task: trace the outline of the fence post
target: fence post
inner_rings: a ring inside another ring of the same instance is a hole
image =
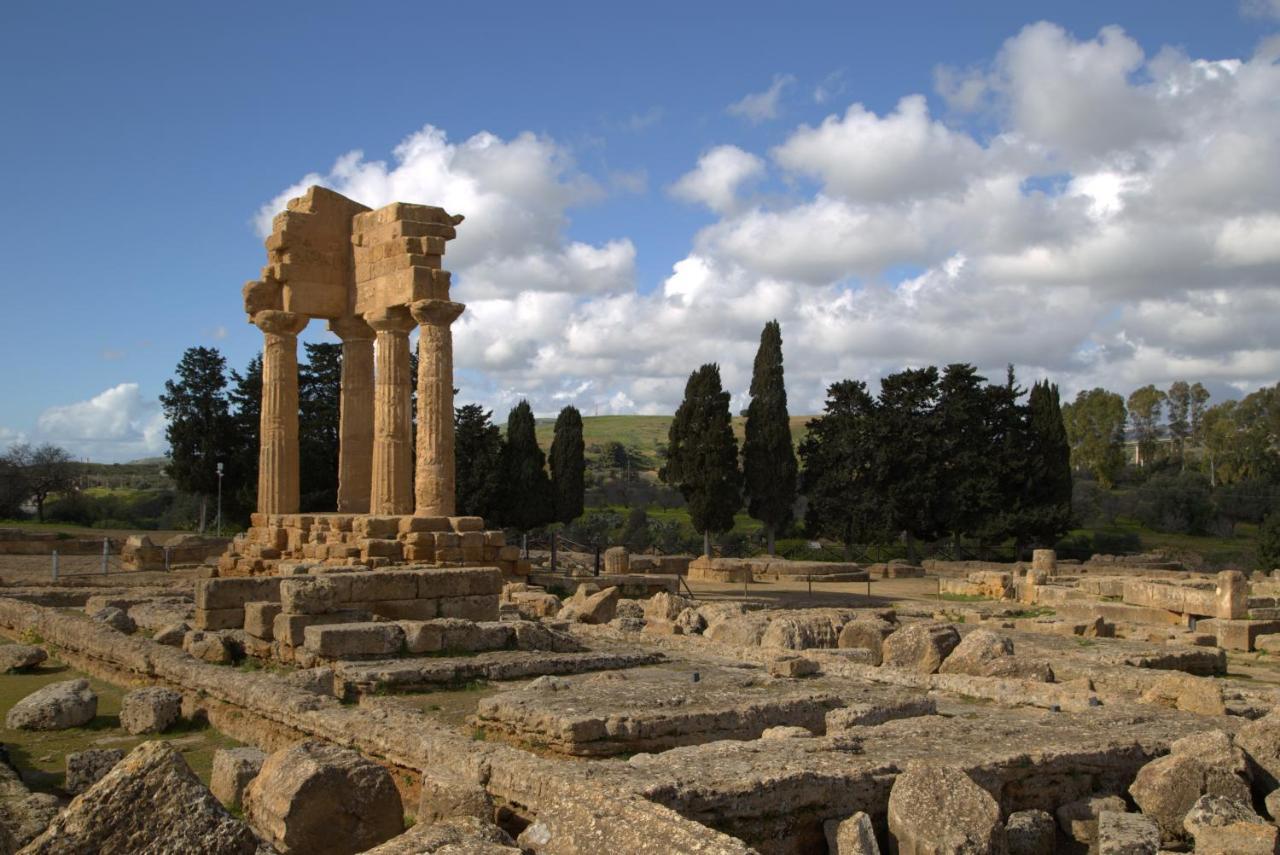
[[[163,548],[164,562],[164,568],[167,573],[171,570],[170,557],[170,549],[167,545]]]
[[[56,549],[52,551],[52,578],[55,582],[59,576],[59,554]]]
[[[103,548],[101,562],[101,573],[105,576],[108,572],[109,538],[104,537],[103,542]]]
[[[553,530],[551,534],[550,551],[550,568],[552,573],[558,572],[557,555],[558,532]]]
[[[598,577],[600,574],[600,569],[601,551],[598,543],[594,545],[594,576]]]

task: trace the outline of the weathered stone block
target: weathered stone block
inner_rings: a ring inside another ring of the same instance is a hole
[[[262,578],[221,578],[197,580],[195,590],[195,605],[197,609],[212,610],[218,609],[243,608],[245,603],[253,601],[279,601],[279,578],[274,577]]]
[[[474,621],[497,621],[499,616],[499,608],[498,597],[494,595],[484,595],[440,598],[439,603],[439,613],[441,618],[458,618]]]
[[[210,789],[214,796],[226,806],[236,808],[240,807],[244,792],[248,785],[259,773],[266,758],[265,753],[251,746],[217,750],[213,756]]]
[[[484,523],[483,518],[476,516],[461,516],[450,518],[450,522],[454,531],[459,533],[476,532],[482,532],[484,528]]]
[[[125,756],[122,749],[89,749],[67,754],[65,760],[65,790],[73,796],[84,792],[109,772]]]
[[[147,687],[128,692],[123,698],[119,718],[122,727],[130,734],[163,733],[179,720],[183,696],[177,692],[163,687]]]
[[[312,626],[305,628],[303,645],[309,652],[328,659],[358,658],[395,655],[401,651],[404,641],[404,631],[396,623],[355,623]]]
[[[390,601],[411,600],[419,597],[419,583],[415,575],[405,571],[377,571],[353,575],[349,582],[349,592],[344,599],[354,602]]]
[[[211,610],[196,608],[193,620],[196,628],[208,631],[242,628],[245,614],[243,607]]]
[[[283,612],[290,614],[322,614],[335,611],[340,603],[350,599],[344,595],[343,587],[349,591],[349,583],[334,576],[310,576],[304,577],[294,577],[281,580],[280,587],[280,600]]]
[[[246,604],[244,611],[244,630],[250,635],[269,641],[273,639],[273,624],[276,616],[281,613],[282,607],[281,603],[263,602],[252,602]]]
[[[370,613],[356,610],[341,610],[321,615],[299,615],[283,613],[277,616],[273,622],[273,639],[289,647],[297,647],[303,645],[306,627],[350,623],[369,619]]]
[[[402,535],[413,533],[427,533],[451,530],[449,519],[445,517],[417,516],[407,516],[401,518],[399,530]]]
[[[503,581],[501,572],[496,568],[441,568],[427,570],[413,571],[418,579],[418,598],[441,598],[486,595],[498,596],[501,592]]]
[[[394,620],[429,620],[438,617],[440,600],[432,599],[408,599],[404,600],[383,600],[366,603],[350,603],[351,607]]]

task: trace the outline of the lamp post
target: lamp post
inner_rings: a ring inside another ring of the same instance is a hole
[[[221,526],[222,522],[221,513],[222,482],[223,474],[223,464],[220,460],[216,465],[216,469],[218,480],[217,509],[217,536],[221,537]]]

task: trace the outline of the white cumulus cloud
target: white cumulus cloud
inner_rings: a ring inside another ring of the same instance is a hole
[[[695,168],[678,179],[670,188],[672,195],[685,201],[703,204],[717,212],[726,213],[736,207],[739,188],[744,184],[763,175],[765,170],[765,165],[762,159],[733,145],[720,145],[703,154],[699,159]]]
[[[784,90],[797,81],[793,74],[777,74],[768,88],[761,92],[751,93],[726,108],[726,112],[745,119],[754,124],[778,118],[781,112],[781,99]]]

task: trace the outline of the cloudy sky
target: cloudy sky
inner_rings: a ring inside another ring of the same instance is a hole
[[[158,395],[185,347],[212,344],[241,368],[262,343],[241,312],[240,285],[257,274],[271,215],[310,183],[324,184],[374,207],[396,200],[437,204],[467,217],[445,259],[466,312],[454,328],[461,397],[504,411],[524,396],[545,416],[572,402],[586,413],[671,413],[691,369],[716,360],[741,407],[761,325],[781,321],[792,413],[819,412],[826,384],[847,377],[874,379],[908,365],[972,361],[995,377],[1012,361],[1025,381],[1050,376],[1069,394],[1099,384],[1125,393],[1150,381],[1201,380],[1221,399],[1278,382],[1280,363],[1280,0],[936,3],[850,4],[648,3],[605,13],[608,3],[342,7],[297,3],[220,5],[217,20],[182,4],[14,7],[0,36],[6,203],[1,209],[0,442],[52,440],[95,460],[125,460],[164,452]],[[313,321],[303,340],[333,340]]]

